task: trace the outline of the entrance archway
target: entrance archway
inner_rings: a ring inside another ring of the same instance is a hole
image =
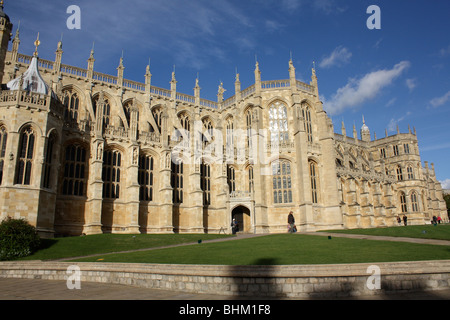
[[[246,233],[251,232],[251,226],[250,211],[247,207],[243,206],[236,206],[232,211],[232,219],[235,218],[238,224],[238,232],[244,232]]]

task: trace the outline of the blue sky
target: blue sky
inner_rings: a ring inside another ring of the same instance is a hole
[[[319,83],[319,93],[328,113],[332,117],[336,132],[340,133],[341,121],[345,122],[349,136],[353,125],[360,129],[363,114],[372,134],[376,132],[378,138],[385,136],[385,130],[394,135],[398,124],[401,132],[407,132],[409,125],[416,128],[422,161],[434,162],[437,177],[446,188],[450,188],[450,89],[450,1],[362,0],[174,0],[83,0],[57,1],[6,0],[4,10],[11,18],[15,31],[20,20],[20,53],[31,54],[34,50],[33,43],[39,31],[41,43],[39,53],[41,58],[53,60],[58,40],[63,39],[63,63],[86,68],[90,50],[95,42],[95,71],[116,75],[120,57],[124,54],[125,78],[143,82],[146,66],[151,58],[152,85],[168,89],[172,71],[175,65],[178,92],[193,94],[195,79],[199,75],[202,97],[215,101],[219,83],[223,81],[226,98],[234,94],[235,70],[239,71],[243,89],[254,83],[255,55],[259,62],[263,80],[288,79],[288,60],[292,56],[298,79],[309,83],[314,61]],[[70,15],[66,11],[69,5],[78,5],[81,10],[81,30],[69,30],[65,24]],[[368,30],[366,22],[371,15],[365,12],[370,5],[378,5],[381,11],[381,29]]]

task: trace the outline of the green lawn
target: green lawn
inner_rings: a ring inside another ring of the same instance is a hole
[[[403,226],[399,226],[382,228],[360,229],[336,230],[329,230],[325,232],[353,234],[359,234],[381,236],[403,237],[418,238],[434,239],[443,240],[450,240],[450,224],[439,224],[435,226],[433,225]]]
[[[200,240],[208,240],[226,237],[230,237],[230,235],[201,234],[144,234],[132,235],[110,234],[99,234],[86,236],[49,239],[41,239],[41,249],[32,255],[24,258],[21,260],[48,260],[83,256],[95,254],[101,254],[122,251],[165,246],[184,243],[196,243]]]
[[[207,264],[240,265],[323,264],[373,262],[431,260],[440,259],[450,259],[450,246],[441,246],[372,240],[359,240],[343,238],[316,236],[296,234],[277,234],[253,238],[217,243],[204,243],[166,249],[159,249],[122,254],[101,255],[96,257],[76,260],[80,261],[122,262],[145,263],[180,264]]]

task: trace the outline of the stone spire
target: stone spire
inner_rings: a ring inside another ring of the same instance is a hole
[[[223,82],[221,82],[218,89],[218,93],[217,95],[218,101],[219,103],[223,102],[224,98],[224,92],[226,91],[223,87]]]
[[[63,53],[62,46],[62,37],[61,35],[61,40],[58,42],[57,49],[55,53],[55,60],[54,69],[53,71],[55,75],[59,77],[61,69],[62,57]]]
[[[254,70],[255,78],[255,90],[256,96],[258,96],[260,95],[261,87],[261,72],[259,68],[259,63],[257,59],[256,58],[255,71]]]
[[[367,142],[370,141],[370,131],[368,127],[365,123],[365,120],[363,115],[363,124],[360,130],[361,138],[362,140]]]
[[[197,74],[197,77],[195,81],[194,93],[195,99],[195,103],[196,105],[200,105],[200,93],[201,87],[199,85],[199,78]]]
[[[20,22],[19,20],[18,26],[16,30],[15,37],[13,38],[12,45],[12,51],[11,49],[12,55],[12,61],[15,65],[18,61],[18,54],[20,42],[19,34],[20,30]]]
[[[91,50],[89,59],[87,60],[88,62],[88,78],[91,79],[93,78],[94,62],[95,62],[94,53],[94,48],[95,44],[94,42]]]
[[[123,85],[124,75],[124,70],[125,68],[123,64],[123,60],[124,60],[123,56],[123,52],[122,50],[122,55],[120,59],[118,69],[117,67],[118,73],[118,85],[121,86]]]
[[[241,100],[241,87],[240,76],[236,69],[235,86],[235,94],[236,100],[237,102]]]

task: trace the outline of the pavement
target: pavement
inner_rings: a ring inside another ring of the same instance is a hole
[[[0,300],[112,300],[156,300],[160,301],[165,300],[183,300],[219,301],[234,300],[272,300],[265,297],[247,297],[220,295],[200,294],[151,289],[123,285],[87,282],[81,283],[81,289],[68,289],[65,281],[34,279],[6,278],[0,278]],[[450,289],[441,290],[425,291],[411,293],[388,295],[361,296],[357,297],[339,298],[339,300],[450,300]],[[360,239],[394,241],[406,241],[416,243],[421,243],[441,245],[450,245],[450,241],[445,241],[426,239],[419,239],[342,234],[338,233],[316,232],[310,234],[323,236],[355,238]],[[231,239],[241,239],[251,237],[260,236],[262,235],[239,235],[234,238],[223,239],[222,241],[231,241]],[[212,240],[216,242],[221,240]]]

